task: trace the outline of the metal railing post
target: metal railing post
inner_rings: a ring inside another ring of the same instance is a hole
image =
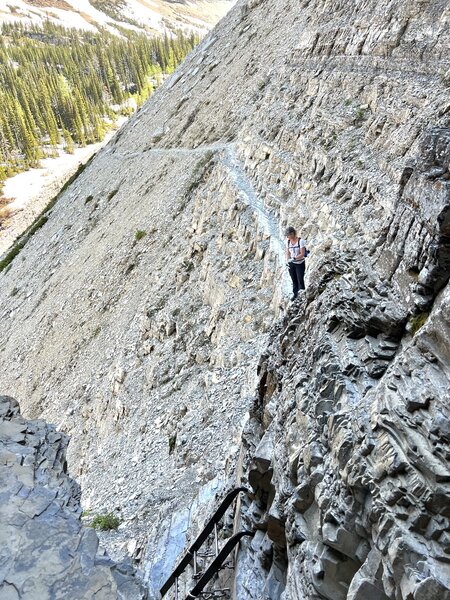
[[[179,600],[178,578],[185,570],[190,563],[194,560],[194,578],[201,578],[202,584],[202,590],[206,583],[204,578],[207,571],[211,578],[211,567],[206,567],[206,561],[199,572],[197,563],[198,551],[203,545],[214,529],[215,558],[213,562],[219,570],[222,566],[223,560],[217,561],[218,558],[223,556],[224,549],[228,549],[226,556],[230,552],[229,547],[229,542],[226,542],[223,549],[219,551],[218,528],[218,523],[223,517],[226,511],[236,499],[241,492],[250,493],[246,487],[242,486],[232,490],[226,495],[213,515],[206,524],[201,532],[191,545],[160,589],[161,598],[163,597],[175,583],[175,600]],[[192,591],[195,594],[188,593],[188,598],[197,598],[194,587]],[[240,532],[238,536],[247,535],[253,535],[249,532]],[[206,553],[200,555],[205,557],[210,556],[214,556],[214,553],[210,554]],[[202,571],[203,567],[206,569],[205,573]],[[237,539],[235,534],[232,539]],[[235,540],[233,547],[237,544]]]

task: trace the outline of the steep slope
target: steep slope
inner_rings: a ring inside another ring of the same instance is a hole
[[[206,33],[229,9],[235,0],[198,0],[189,3],[164,0],[148,2],[144,0],[15,0],[0,9],[0,22],[9,21],[42,24],[44,20],[49,20],[62,26],[96,30],[100,27],[106,28],[112,32],[117,33],[117,26],[155,33],[161,33],[178,29],[188,29]]]
[[[148,575],[152,589],[167,575],[185,541],[186,527],[233,477],[241,430],[252,407],[245,435],[249,471],[241,473],[258,491],[248,515],[260,514],[259,533],[243,558],[236,598],[300,598],[429,598],[446,593],[447,470],[441,459],[448,451],[445,391],[448,387],[448,262],[449,12],[445,2],[430,0],[417,3],[355,1],[351,12],[347,3],[251,0],[237,5],[170,79],[97,156],[56,204],[49,219],[1,277],[1,389],[19,399],[26,414],[55,421],[72,436],[68,465],[80,479],[87,503],[97,508],[120,507],[133,535],[149,534]],[[259,360],[287,287],[281,230],[287,223],[297,225],[312,245],[305,307],[294,306],[272,334],[269,349]],[[420,392],[416,392],[415,371],[421,368]],[[404,486],[414,495],[405,500]]]

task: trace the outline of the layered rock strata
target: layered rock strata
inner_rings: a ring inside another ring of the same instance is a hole
[[[346,217],[351,230],[337,248],[331,243],[327,253],[310,262],[315,273],[302,304],[292,307],[271,334],[271,341],[259,364],[260,380],[251,420],[245,435],[248,465],[244,475],[257,493],[257,498],[244,513],[244,523],[257,529],[256,537],[241,556],[236,585],[236,598],[319,598],[357,600],[428,600],[450,598],[450,551],[449,540],[450,472],[448,460],[450,453],[448,392],[450,388],[450,268],[450,128],[437,119],[438,126],[426,128],[395,186],[396,198],[378,225],[378,234],[370,240],[367,220],[353,218],[371,195],[366,186],[344,188],[336,172],[327,173],[327,166],[320,169],[317,188],[325,185],[330,195],[324,222],[332,218],[333,200],[360,198],[354,212]],[[354,255],[354,240],[360,242],[360,251]],[[376,203],[366,203],[376,212]]]
[[[89,600],[93,598],[133,600],[148,597],[130,565],[113,563],[100,548],[95,530],[81,527],[80,490],[78,484],[68,476],[65,455],[68,437],[43,421],[27,421],[20,415],[18,403],[9,397],[1,396],[0,404],[0,598],[7,600],[36,600],[76,598]]]
[[[448,407],[449,289],[439,297],[426,324],[414,336],[405,334],[395,352],[395,333],[373,331],[356,339],[345,328],[345,320],[335,323],[331,298],[312,295],[298,311],[292,311],[280,324],[260,365],[260,392],[246,437],[251,459],[248,477],[258,496],[245,513],[247,528],[250,522],[259,532],[241,562],[237,598],[278,598],[419,599],[450,598],[449,543],[449,420]],[[320,323],[322,345],[317,349],[310,332],[317,327],[317,312],[325,302],[331,316]],[[374,363],[383,363],[383,373],[372,368]],[[345,280],[335,285],[348,288]],[[255,591],[254,581],[262,582]],[[275,582],[280,590],[273,594]]]
[[[27,414],[58,422],[72,437],[68,459],[86,492],[87,506],[121,510],[126,528],[109,543],[140,548],[150,539],[145,561],[152,591],[168,575],[186,539],[186,526],[212,505],[233,474],[241,431],[247,421],[248,477],[259,495],[248,515],[260,531],[243,561],[236,594],[237,598],[363,598],[420,598],[446,592],[446,435],[448,245],[449,9],[441,0],[414,2],[359,0],[352,4],[336,1],[251,0],[239,3],[64,193],[46,223],[1,277],[2,363],[0,386],[21,399]],[[268,330],[283,309],[287,283],[283,259],[283,227],[295,224],[309,241],[308,294],[298,314],[290,311],[274,334],[264,359]],[[252,409],[253,390],[259,386],[258,401]]]

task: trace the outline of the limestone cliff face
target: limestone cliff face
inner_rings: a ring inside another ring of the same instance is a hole
[[[255,487],[256,499],[242,516],[260,531],[241,559],[236,585],[236,598],[425,599],[448,595],[448,456],[449,298],[449,10],[446,2],[324,1],[251,0],[237,5],[156,94],[97,156],[57,202],[48,221],[1,277],[1,389],[18,397],[27,415],[49,418],[72,436],[68,464],[81,483],[87,503],[96,508],[120,508],[127,524],[126,536],[148,538],[147,571],[151,590],[167,575],[183,546],[193,511],[204,512],[233,476],[242,427],[247,460],[238,475]],[[296,225],[310,244],[307,297],[283,314],[288,286],[283,258],[283,226]]]
[[[101,600],[116,598],[123,600],[135,600],[147,597],[144,589],[136,578],[134,571],[129,565],[116,565],[98,548],[99,541],[93,529],[82,528],[80,521],[80,490],[78,484],[68,476],[65,455],[68,437],[42,421],[27,421],[20,414],[17,402],[9,397],[0,396],[0,500],[0,597],[5,600],[22,598],[28,600],[64,599],[71,598],[90,600],[95,597]]]

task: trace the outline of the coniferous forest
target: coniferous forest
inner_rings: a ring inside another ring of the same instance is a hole
[[[76,145],[81,146],[99,141],[114,123],[119,114],[128,114],[145,101],[159,83],[163,74],[169,74],[200,39],[196,34],[185,35],[181,32],[173,37],[150,38],[143,34],[121,28],[120,35],[114,35],[104,30],[95,33],[65,28],[48,22],[41,26],[25,26],[21,24],[3,24],[0,42],[0,187],[7,177],[30,167],[38,166],[40,158],[55,155],[59,147],[71,153]]]

